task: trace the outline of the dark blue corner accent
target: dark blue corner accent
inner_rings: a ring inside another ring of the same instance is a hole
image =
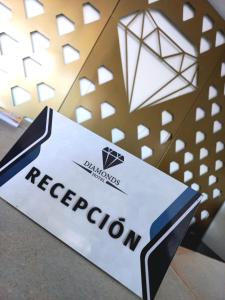
[[[15,157],[17,156],[31,145],[34,143],[44,135],[46,129],[46,125],[47,119],[49,113],[49,109],[46,107],[39,115],[18,140],[15,144],[9,151],[6,155],[0,162],[0,168],[1,168],[8,163]]]
[[[152,239],[172,220],[188,203],[193,202],[190,200],[196,200],[200,195],[199,193],[190,188],[187,188],[167,209],[154,221],[150,229],[150,239]]]
[[[53,113],[52,109],[46,107],[35,120],[25,132],[17,142],[6,155],[0,163],[0,187],[24,168],[30,163],[38,156],[40,152],[41,146],[51,136],[52,124]],[[46,124],[48,126],[46,129]]]
[[[142,291],[144,300],[154,299],[159,287],[174,256],[178,247],[186,233],[191,220],[196,210],[196,206],[186,214],[188,215],[184,215],[185,210],[181,210],[175,218],[162,229],[160,233],[156,236],[142,249],[140,257],[142,280]],[[170,233],[163,238],[163,235],[171,228],[171,224],[174,224],[183,214],[183,218],[177,224]],[[191,203],[197,202],[198,197]],[[189,204],[188,208],[192,207]],[[161,237],[163,239],[160,241]]]
[[[28,153],[23,155],[20,160],[16,161],[16,163],[12,165],[12,167],[7,170],[4,174],[0,176],[0,187],[13,177],[28,165],[35,159],[37,158],[40,152],[40,147],[41,146],[37,147],[32,151]]]
[[[199,202],[198,198],[201,194],[188,187],[153,223],[150,232],[150,242],[142,249],[140,257],[141,266],[143,299],[145,300],[154,299],[155,295],[172,259],[186,232]],[[173,228],[172,226],[176,224]]]

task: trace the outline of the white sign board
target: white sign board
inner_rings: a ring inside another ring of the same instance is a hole
[[[153,299],[169,265],[187,229],[195,209],[199,202],[199,194],[181,183],[93,133],[50,109],[46,108],[33,123],[0,163],[0,196],[65,243],[138,295],[144,299]]]

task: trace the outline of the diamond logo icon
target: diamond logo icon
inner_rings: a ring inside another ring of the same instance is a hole
[[[123,74],[125,86],[129,102],[130,112],[146,107],[171,100],[182,95],[190,93],[195,91],[197,87],[198,67],[198,52],[192,43],[168,19],[164,14],[157,10],[150,9],[143,11],[134,13],[121,19],[118,25],[118,33]]]
[[[108,147],[107,147],[102,150],[103,166],[103,168],[104,170],[115,166],[120,164],[124,162],[124,156],[111,149]]]

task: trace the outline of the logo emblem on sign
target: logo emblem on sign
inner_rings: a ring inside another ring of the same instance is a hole
[[[124,156],[111,149],[108,147],[107,147],[102,150],[103,168],[105,170],[120,164],[124,162]]]
[[[106,147],[102,149],[102,154],[103,168],[101,168],[92,162],[88,160],[87,160],[82,164],[79,163],[75,161],[72,162],[74,163],[87,172],[96,179],[110,186],[115,189],[116,189],[125,194],[127,194],[122,190],[120,188],[120,179],[116,177],[114,175],[107,172],[106,169],[116,166],[124,162],[124,156],[120,154],[108,147]]]

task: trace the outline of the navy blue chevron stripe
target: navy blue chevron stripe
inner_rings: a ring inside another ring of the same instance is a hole
[[[150,230],[152,238],[148,244],[142,249],[140,257],[142,282],[143,300],[149,300],[154,298],[158,289],[171,261],[187,230],[196,208],[199,201],[200,194],[188,188],[185,192],[178,197],[178,202],[175,200],[167,210],[163,212],[153,224],[155,230]],[[196,206],[181,221],[168,235],[168,236],[159,243],[162,238],[173,226],[196,202]],[[148,261],[148,265],[146,269],[146,259]],[[150,249],[154,249],[153,253]],[[154,250],[155,244],[157,246]]]
[[[41,146],[46,140],[48,140],[51,135],[52,123],[52,119],[53,113],[52,109],[46,107],[39,115],[35,120],[11,149],[6,155],[0,163],[0,187],[23,169],[30,163],[38,156],[40,152]],[[48,125],[48,128],[45,127]]]

